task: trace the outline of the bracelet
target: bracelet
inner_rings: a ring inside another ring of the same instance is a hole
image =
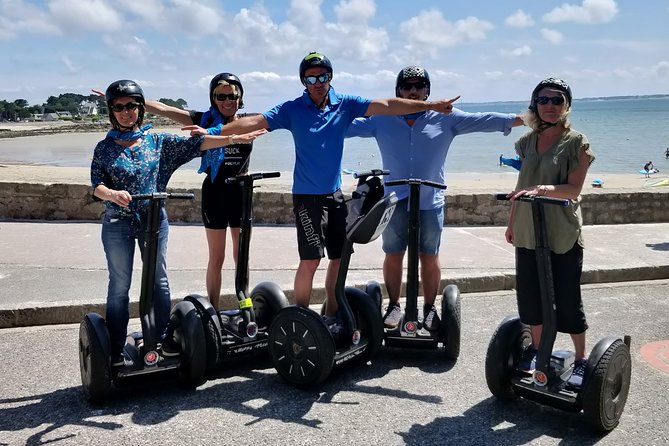
[[[233,138],[237,135],[232,134],[234,135],[229,135],[228,138],[228,145],[232,145],[234,144],[234,140]]]

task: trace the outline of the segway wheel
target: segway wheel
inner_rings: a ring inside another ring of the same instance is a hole
[[[459,357],[461,342],[461,305],[459,289],[456,285],[450,284],[444,288],[441,305],[441,319],[440,328],[445,354],[448,359],[455,360]]]
[[[368,296],[370,296],[372,300],[377,307],[379,312],[383,311],[382,310],[383,297],[382,290],[380,284],[376,281],[369,281],[366,286],[365,290]]]
[[[206,355],[206,369],[207,373],[213,372],[217,365],[219,358],[221,341],[220,326],[216,310],[211,303],[208,298],[196,294],[192,294],[185,297],[184,300],[192,303],[196,308],[199,314],[203,326]]]
[[[174,341],[180,346],[181,353],[178,380],[181,386],[188,388],[195,388],[206,382],[206,347],[202,322],[199,314],[192,302],[183,301],[176,304],[170,315],[170,323],[173,328]]]
[[[531,342],[531,336],[529,327],[523,324],[517,316],[509,316],[503,320],[493,335],[489,344],[486,356],[485,367],[486,382],[491,393],[499,399],[509,400],[517,398],[512,386],[511,379],[522,354],[523,348]]]
[[[80,324],[79,337],[79,355],[82,386],[87,399],[92,402],[100,402],[110,395],[112,384],[110,349],[110,337],[104,319],[96,313],[88,313]]]
[[[631,376],[631,358],[629,347],[621,340],[617,338],[606,338],[599,341],[593,349],[588,361],[581,395],[584,415],[596,431],[602,433],[609,432],[617,426],[625,406],[629,391]]]
[[[322,383],[330,374],[334,365],[335,343],[333,338],[319,315],[306,308],[293,306],[289,306],[280,311],[271,323],[269,331],[269,354],[274,366],[279,374],[288,382],[296,387],[307,388]]]
[[[262,282],[255,286],[251,292],[251,298],[256,321],[259,331],[267,331],[272,321],[276,316],[280,310],[288,306],[289,302],[284,293],[278,285],[272,282]]]
[[[360,332],[360,342],[367,341],[368,345],[364,352],[356,360],[356,362],[366,362],[375,356],[381,348],[384,336],[383,322],[379,315],[379,308],[376,302],[376,297],[370,295],[360,289],[352,287],[347,287],[345,293],[347,300],[356,321],[357,327]]]

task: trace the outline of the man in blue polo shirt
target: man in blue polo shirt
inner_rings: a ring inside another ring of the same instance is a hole
[[[331,329],[336,330],[335,316],[337,309],[334,289],[345,236],[347,211],[341,189],[341,168],[345,135],[351,122],[356,118],[378,114],[404,114],[432,110],[449,114],[454,100],[424,101],[395,98],[372,100],[354,96],[336,93],[330,84],[333,77],[333,69],[330,61],[323,53],[311,52],[301,62],[299,68],[300,80],[306,88],[301,97],[281,103],[263,114],[241,118],[223,126],[221,136],[247,133],[253,129],[287,129],[292,133],[296,156],[292,190],[300,259],[294,282],[294,296],[297,305],[309,306],[314,275],[327,249],[329,260],[325,282],[327,299],[326,322]]]
[[[445,160],[451,143],[455,136],[466,133],[499,131],[508,136],[512,127],[523,124],[522,119],[514,114],[486,113],[467,113],[454,108],[451,113],[445,114],[427,110],[401,116],[378,116],[356,119],[350,127],[347,136],[375,137],[382,157],[384,169],[388,169],[391,174],[385,180],[416,178],[444,183]],[[434,304],[441,279],[441,267],[438,256],[444,220],[444,190],[422,186],[420,193],[420,244],[419,251],[420,273],[424,296],[423,319],[425,327],[429,330],[436,330],[439,326],[439,318]],[[403,274],[403,260],[407,248],[408,228],[408,205],[409,185],[388,187],[388,192],[395,191],[399,200],[394,213],[382,236],[385,255],[383,272],[390,303],[383,318],[386,328],[396,328],[402,316],[399,300]],[[397,97],[426,101],[430,92],[430,78],[428,72],[421,66],[409,66],[402,69],[397,76],[395,92]]]

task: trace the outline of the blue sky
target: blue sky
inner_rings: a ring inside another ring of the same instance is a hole
[[[339,1],[299,0],[232,1],[212,0],[0,0],[0,100],[27,99],[30,104],[42,104],[48,96],[69,92],[88,94],[92,87],[104,89],[111,81],[123,78],[137,79],[149,98],[184,98],[191,108],[207,108],[207,85],[213,75],[226,70],[240,76],[245,85],[247,111],[263,111],[302,92],[297,73],[300,59],[311,50],[323,51],[333,62],[335,71],[333,85],[338,91],[372,98],[393,96],[396,73],[407,64],[423,64],[432,76],[432,98],[460,96],[467,102],[526,100],[537,81],[549,76],[563,76],[572,86],[575,97],[669,93],[669,0],[457,1],[453,0],[343,0]]]

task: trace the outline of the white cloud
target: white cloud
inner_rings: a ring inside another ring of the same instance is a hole
[[[552,10],[543,16],[543,20],[550,23],[565,22],[572,22],[590,24],[611,22],[619,11],[618,7],[615,0],[584,0],[580,6],[576,5],[565,4]]]
[[[114,35],[104,35],[103,40],[109,50],[121,58],[127,60],[131,60],[137,63],[141,62],[153,53],[153,51],[149,44],[144,40],[136,36],[126,37]]]
[[[526,13],[521,9],[519,9],[511,15],[506,18],[505,22],[507,26],[517,28],[524,28],[533,26],[535,22],[530,15]]]
[[[516,48],[512,50],[508,50],[504,49],[500,50],[500,54],[504,56],[513,57],[519,57],[531,55],[532,51],[531,47],[527,45],[523,45],[523,46]]]
[[[110,6],[103,0],[52,0],[48,3],[47,7],[51,14],[51,18],[64,33],[70,33],[87,30],[94,31],[104,30],[106,31],[115,30],[119,28],[122,22],[122,17]]]
[[[6,1],[0,1],[0,41],[16,39],[18,35],[28,33],[54,35],[60,34],[60,30],[55,25],[46,12],[39,8],[21,1]]]
[[[484,72],[483,74],[486,79],[493,80],[499,80],[504,78],[504,73],[500,71],[492,71],[490,72]]]
[[[78,72],[79,71],[79,67],[74,64],[68,56],[61,56],[61,61],[65,66],[67,68],[68,72],[73,74]]]
[[[541,28],[541,34],[544,39],[553,44],[558,44],[560,43],[565,39],[562,33],[556,30],[545,28]]]

